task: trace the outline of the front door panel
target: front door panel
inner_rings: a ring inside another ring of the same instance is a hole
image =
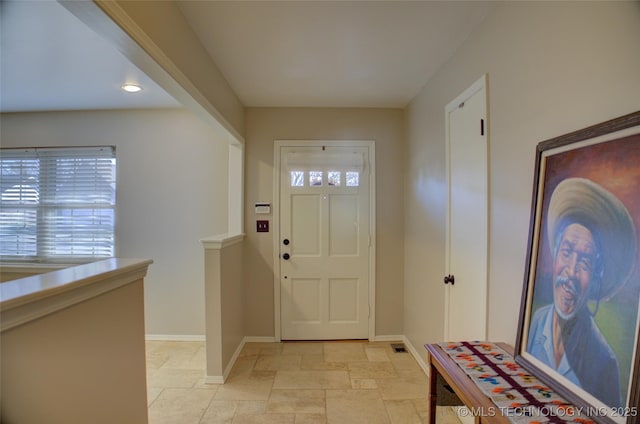
[[[310,340],[368,338],[369,298],[369,223],[368,150],[364,147],[281,147],[280,202],[280,269],[281,339],[286,340]]]

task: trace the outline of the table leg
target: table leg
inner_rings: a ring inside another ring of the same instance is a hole
[[[429,413],[428,424],[436,424],[437,400],[437,384],[439,372],[433,364],[430,358],[429,388]]]

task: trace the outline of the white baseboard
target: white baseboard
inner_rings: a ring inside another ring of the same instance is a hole
[[[228,379],[229,375],[239,356],[242,350],[246,343],[251,342],[266,343],[270,343],[275,342],[275,337],[270,337],[248,336],[244,337],[236,349],[232,357],[224,371],[222,376],[218,376],[214,375],[213,376],[207,375],[205,378],[205,383],[210,384],[223,384]]]
[[[223,383],[227,380],[229,375],[239,356],[246,342],[247,337],[244,337],[240,343],[232,356],[232,357],[224,371],[222,377]]]
[[[377,337],[376,335],[372,341],[377,342],[404,342],[405,338],[403,335],[378,335]]]
[[[175,335],[153,334],[145,334],[145,340],[150,341],[206,341],[205,335]]]
[[[205,378],[204,383],[207,384],[224,384],[225,379],[224,378],[223,376],[210,376],[206,375]]]
[[[205,375],[205,384],[224,384],[228,377],[236,361],[246,342],[245,339],[247,338],[243,338],[233,354],[231,359],[223,372],[223,375]]]
[[[425,359],[419,353],[417,349],[416,349],[405,335],[380,335],[374,337],[373,341],[378,342],[400,342],[404,343],[409,352],[414,358],[418,363],[418,365],[422,368],[424,373],[427,375],[429,374],[429,367]]]
[[[244,343],[252,342],[265,343],[275,343],[276,341],[275,337],[263,336],[247,336],[245,337],[244,338]]]
[[[405,345],[418,364],[422,369],[424,373],[428,376],[430,372],[430,367],[423,356],[419,354],[418,350],[413,345],[406,336],[402,336],[402,339]]]

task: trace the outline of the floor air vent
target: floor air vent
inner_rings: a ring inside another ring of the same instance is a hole
[[[391,346],[395,353],[400,353],[407,352],[405,345],[402,343],[399,343],[395,344],[391,344]]]

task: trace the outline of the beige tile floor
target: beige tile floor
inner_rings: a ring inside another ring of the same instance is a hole
[[[400,424],[426,423],[428,414],[427,377],[410,353],[395,353],[388,342],[322,342],[288,343],[246,343],[225,385],[205,384],[205,342],[147,341],[147,368],[149,424],[206,424],[223,423],[242,424],[265,423],[292,424],[322,423],[335,424],[381,423]],[[438,424],[458,423],[450,409],[438,407]]]

